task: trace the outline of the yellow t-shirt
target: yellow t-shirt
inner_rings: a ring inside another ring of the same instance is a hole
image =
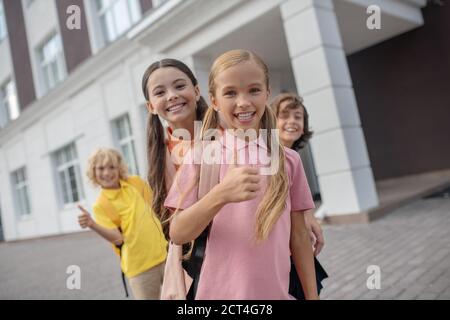
[[[127,277],[133,277],[165,261],[167,254],[167,242],[163,234],[161,224],[151,208],[151,203],[152,193],[147,183],[137,176],[129,176],[126,181],[120,180],[120,189],[102,189],[101,192],[105,195],[120,217],[120,224],[124,241],[122,248],[122,255],[121,264],[122,270]],[[100,195],[93,207],[94,215],[96,222],[100,225],[106,228],[113,229],[118,227],[104,210],[109,210],[101,205]],[[141,192],[142,192],[146,193],[145,198],[150,199],[147,204]],[[133,185],[128,182],[132,179]],[[138,184],[139,188],[134,187]]]

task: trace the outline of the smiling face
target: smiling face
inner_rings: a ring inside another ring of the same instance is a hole
[[[164,67],[156,70],[151,74],[148,80],[147,86],[149,101],[147,105],[150,112],[158,115],[168,122],[169,126],[173,129],[184,128],[189,128],[193,125],[195,118],[195,111],[197,102],[200,98],[200,94],[198,86],[195,87],[187,75],[175,67]]]
[[[210,97],[213,107],[221,113],[222,118],[230,129],[253,129],[258,130],[270,92],[266,84],[266,80],[264,72],[258,64],[251,60],[241,62],[218,73],[214,80],[215,88],[213,95]]]
[[[112,161],[106,161],[102,163],[97,163],[95,166],[95,175],[96,181],[102,188],[109,189],[115,189],[120,187],[119,180],[119,168],[112,163]]]
[[[292,100],[285,100],[280,103],[279,108],[277,119],[277,129],[279,129],[280,141],[284,146],[291,147],[297,139],[298,140],[304,133],[304,110],[302,106],[290,107]]]

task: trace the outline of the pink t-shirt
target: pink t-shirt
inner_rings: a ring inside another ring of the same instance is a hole
[[[238,300],[251,299],[257,300],[274,299],[295,299],[289,295],[290,250],[289,246],[291,222],[290,212],[315,208],[299,154],[291,149],[284,148],[286,160],[285,165],[286,171],[289,181],[289,192],[287,196],[285,209],[280,217],[273,227],[267,239],[258,244],[255,241],[255,233],[256,211],[258,206],[263,198],[267,183],[266,176],[261,176],[261,189],[256,199],[225,205],[214,217],[207,244],[196,296],[196,300],[211,299]],[[191,188],[197,176],[197,170],[194,164],[185,163],[178,171],[177,176],[165,202],[165,207],[186,209],[198,201],[198,189],[195,185]],[[246,145],[242,144],[236,148],[239,153],[255,144],[267,150],[266,143],[260,138]],[[220,141],[224,152],[231,152],[232,145],[226,143],[231,135],[227,132]],[[228,169],[228,164],[222,164],[220,170],[220,182],[225,176]]]

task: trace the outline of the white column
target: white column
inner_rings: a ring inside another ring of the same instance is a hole
[[[294,75],[299,93],[303,96],[310,116],[310,123],[315,133],[311,141],[311,145],[323,201],[326,207],[328,215],[356,214],[374,207],[378,204],[378,199],[371,167],[361,126],[356,101],[334,9],[332,0],[288,0],[281,5],[281,9],[286,37]]]
[[[187,64],[194,74],[197,79],[199,86],[201,95],[203,96],[205,100],[209,106],[210,100],[209,102],[208,85],[209,73],[213,62],[210,57],[196,56],[189,56],[180,60]]]

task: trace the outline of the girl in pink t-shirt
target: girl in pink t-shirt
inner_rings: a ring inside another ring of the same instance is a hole
[[[209,90],[212,106],[205,116],[202,133],[204,137],[219,125],[219,116],[228,129],[216,137],[221,158],[219,181],[202,199],[198,200],[198,165],[193,161],[195,157],[186,156],[186,162],[178,171],[177,176],[165,202],[165,206],[175,211],[170,226],[170,239],[177,244],[183,244],[194,240],[209,226],[209,235],[197,290],[196,299],[294,299],[288,294],[289,284],[290,258],[292,254],[307,299],[318,299],[311,244],[302,213],[314,206],[300,158],[296,152],[280,146],[278,139],[273,139],[271,130],[275,128],[275,115],[266,105],[270,92],[267,66],[255,53],[242,50],[233,50],[222,55],[214,62],[209,79]],[[267,167],[260,157],[261,150],[277,159],[274,172],[269,175],[260,175]],[[266,129],[268,141],[260,134],[249,141],[240,140],[235,129],[259,133],[259,129]],[[229,162],[231,153],[233,161],[244,165],[236,165]]]

